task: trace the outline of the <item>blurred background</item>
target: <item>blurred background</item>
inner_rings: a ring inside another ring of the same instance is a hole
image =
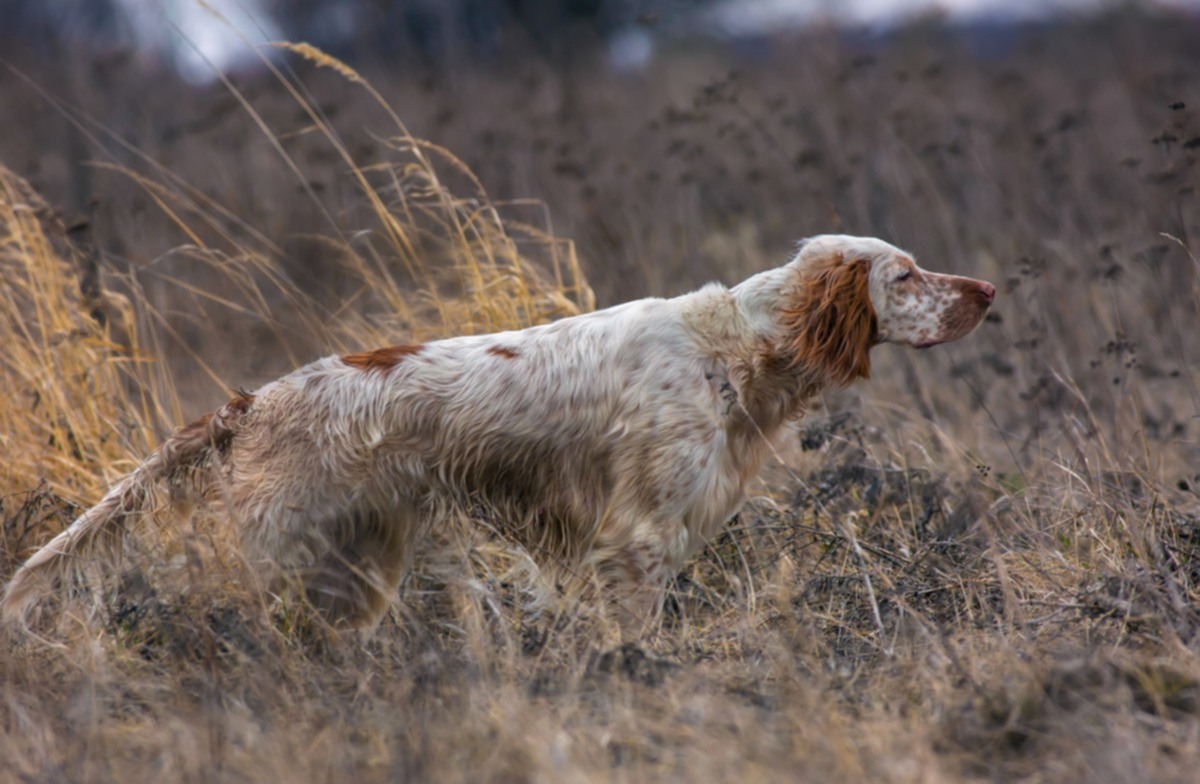
[[[673,295],[714,279],[730,283],[786,260],[796,239],[822,231],[877,235],[913,251],[928,268],[991,278],[1002,292],[994,316],[972,340],[922,356],[880,350],[872,395],[908,400],[920,417],[970,431],[966,443],[1007,463],[1030,464],[1047,449],[1085,453],[1100,431],[1124,445],[1143,432],[1187,451],[1197,430],[1195,257],[1200,219],[1195,193],[1200,139],[1200,2],[805,0],[214,0],[9,0],[0,33],[0,104],[5,108],[0,160],[45,196],[116,289],[133,280],[160,310],[181,379],[198,356],[214,369],[185,392],[184,411],[204,410],[235,384],[255,385],[330,349],[326,338],[262,323],[234,308],[197,317],[195,301],[167,279],[222,289],[182,248],[197,244],[268,255],[304,290],[332,302],[348,295],[329,245],[367,232],[378,218],[347,161],[364,171],[398,164],[393,111],[412,134],[450,152],[464,164],[439,169],[448,187],[484,192],[502,211],[572,240],[599,307],[642,295]],[[310,43],[354,69],[351,81],[337,67],[266,44],[281,40]],[[164,204],[182,196],[207,206],[190,216]],[[1137,410],[1121,408],[1135,390],[1143,394]],[[948,395],[933,379],[956,379]]]
[[[992,280],[1000,293],[986,321],[966,339],[925,352],[878,347],[869,381],[820,396],[766,471],[739,518],[673,581],[661,634],[605,653],[585,601],[527,613],[533,559],[477,518],[436,533],[462,542],[417,562],[396,607],[368,645],[328,650],[288,601],[265,603],[233,553],[237,527],[214,502],[182,526],[163,503],[98,591],[62,590],[50,631],[69,645],[33,646],[15,626],[0,627],[0,779],[211,781],[896,781],[1174,782],[1195,780],[1200,748],[1200,2],[779,0],[0,0],[0,578],[183,424],[319,355],[527,325],[647,295],[675,295],[715,279],[730,284],[787,260],[800,237],[829,231],[880,236],[913,252],[925,268]]]

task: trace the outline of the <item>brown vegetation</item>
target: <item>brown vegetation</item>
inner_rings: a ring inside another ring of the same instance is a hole
[[[250,594],[217,515],[181,531],[166,515],[134,530],[123,558],[54,598],[34,637],[0,629],[0,780],[558,780],[1189,781],[1200,762],[1200,543],[1197,306],[1200,65],[1194,21],[1124,16],[1033,32],[1006,51],[980,54],[931,27],[869,45],[818,34],[775,43],[772,57],[731,67],[723,51],[671,51],[643,78],[595,74],[564,113],[555,72],[532,63],[425,78],[372,75],[379,102],[357,74],[301,59],[305,92],[269,80],[187,99],[154,81],[126,93],[132,64],[102,63],[73,79],[98,202],[88,231],[70,231],[15,173],[0,171],[0,445],[0,578],[174,428],[246,388],[318,355],[531,323],[593,306],[581,266],[604,302],[689,288],[714,276],[729,281],[786,258],[790,241],[826,230],[879,235],[911,250],[927,268],[997,281],[995,314],[965,342],[922,353],[876,349],[872,377],[814,411],[744,513],[673,585],[664,630],[638,647],[610,648],[589,606],[540,587],[529,554],[491,536],[486,519],[449,524],[374,637],[361,645],[330,639],[304,610]],[[10,73],[0,87],[9,116],[41,119],[5,126],[0,158],[57,200],[70,202],[61,120]],[[506,199],[533,193],[551,206]],[[168,123],[147,122],[143,104]]]

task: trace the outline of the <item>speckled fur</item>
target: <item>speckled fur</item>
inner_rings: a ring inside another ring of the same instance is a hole
[[[337,623],[374,624],[396,592],[417,538],[455,509],[490,509],[497,526],[539,556],[558,559],[591,576],[612,600],[626,636],[636,636],[658,618],[665,582],[736,514],[775,440],[817,391],[868,375],[870,347],[884,341],[923,346],[960,338],[980,322],[995,293],[989,283],[921,271],[907,254],[877,239],[825,235],[804,241],[792,262],[729,288],[714,284],[675,299],[647,299],[521,331],[452,339],[317,360],[183,429],[92,509],[30,559],[11,581],[3,603],[6,615],[22,617],[43,577],[59,577],[75,555],[113,532],[115,520],[144,504],[151,483],[165,479],[180,504],[194,495],[222,498],[240,532],[245,556],[278,582],[299,582],[315,605]]]

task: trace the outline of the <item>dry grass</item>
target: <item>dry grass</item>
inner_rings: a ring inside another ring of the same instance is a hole
[[[363,646],[329,642],[294,608],[266,604],[245,589],[217,518],[181,534],[165,518],[141,533],[95,591],[60,596],[44,643],[0,629],[0,780],[487,780],[1190,781],[1200,761],[1200,507],[1197,503],[1197,174],[1200,62],[1181,23],[1120,17],[1036,34],[1007,52],[980,57],[926,28],[865,53],[820,35],[727,79],[721,52],[675,52],[645,81],[595,74],[567,117],[558,112],[556,75],[526,64],[501,78],[458,72],[451,92],[433,82],[369,81],[350,71],[222,90],[185,131],[134,140],[96,109],[126,99],[80,93],[78,120],[106,166],[92,173],[106,194],[89,236],[67,232],[22,179],[0,170],[0,372],[3,451],[1,577],[170,429],[225,397],[321,353],[454,332],[506,329],[593,306],[572,245],[557,238],[549,218],[578,237],[589,276],[606,300],[689,287],[713,274],[730,281],[784,257],[788,240],[828,228],[881,234],[913,249],[929,267],[992,278],[1002,290],[995,316],[964,343],[918,355],[880,348],[872,382],[824,401],[737,521],[673,584],[663,631],[640,647],[607,648],[587,605],[561,598],[537,613],[528,604],[529,560],[474,521],[447,531],[445,549],[424,559],[377,635]],[[481,182],[497,193],[538,193],[552,208],[488,199]],[[418,141],[390,112],[390,105],[445,148]],[[46,156],[38,179],[53,192],[54,166]],[[0,154],[17,155],[22,140],[14,128]]]

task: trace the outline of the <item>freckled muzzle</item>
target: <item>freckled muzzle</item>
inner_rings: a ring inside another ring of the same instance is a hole
[[[955,276],[945,276],[943,286],[951,292],[952,302],[942,313],[939,320],[937,337],[916,347],[923,348],[960,339],[973,330],[982,320],[995,298],[996,292],[994,285],[985,281]]]

